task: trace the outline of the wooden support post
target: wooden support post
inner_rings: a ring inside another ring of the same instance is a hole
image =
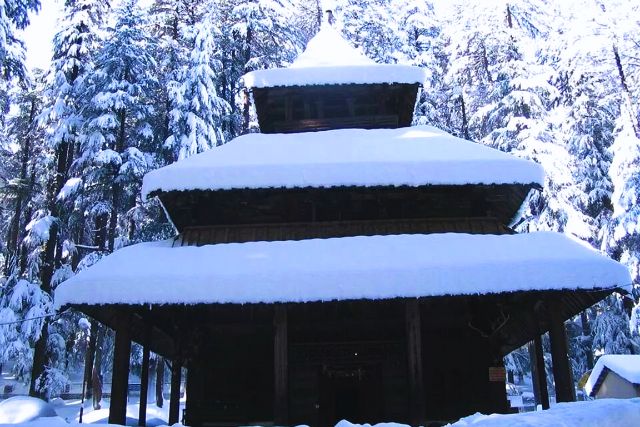
[[[126,412],[128,389],[128,381],[130,361],[131,344],[129,316],[122,316],[115,332],[115,338],[111,392],[111,396],[108,423],[126,425]]]
[[[146,415],[149,380],[149,373],[150,351],[149,347],[151,335],[151,329],[148,325],[145,332],[145,340],[143,350],[143,354],[141,372],[141,379],[140,396],[139,407],[138,426],[146,426]]]
[[[423,378],[421,331],[421,325],[419,301],[416,299],[411,299],[406,302],[406,330],[408,365],[409,397],[409,417],[410,424],[416,426],[423,425],[425,420],[425,400]]]
[[[536,334],[532,343],[530,343],[529,348],[532,371],[532,377],[534,384],[534,392],[537,404],[541,404],[543,409],[549,409],[549,397],[546,378],[546,374],[544,358],[541,335]]]
[[[575,401],[575,393],[570,364],[568,356],[568,350],[566,332],[564,321],[560,315],[560,307],[554,303],[549,305],[549,312],[550,328],[549,333],[551,344],[551,348],[556,397],[556,402],[570,402]]]
[[[180,391],[181,377],[181,362],[177,358],[172,361],[171,378],[171,387],[170,394],[169,411],[169,415],[168,424],[171,425],[175,424],[179,422]]]
[[[276,425],[286,425],[288,422],[288,336],[287,309],[285,305],[278,305],[275,307],[274,320],[274,375],[275,386],[274,395],[274,421]]]

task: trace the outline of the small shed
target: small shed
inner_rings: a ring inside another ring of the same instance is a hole
[[[591,373],[585,386],[585,390],[589,396],[597,398],[633,398],[640,397],[640,355],[604,355],[599,359]]]

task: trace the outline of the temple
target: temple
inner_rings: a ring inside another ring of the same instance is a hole
[[[131,341],[172,360],[174,389],[182,366],[187,368],[185,423],[192,426],[289,425],[332,426],[341,419],[364,423],[394,421],[415,425],[436,425],[478,412],[508,412],[503,356],[533,340],[539,395],[548,408],[540,335],[550,331],[557,401],[574,400],[574,388],[568,361],[564,321],[631,282],[627,268],[567,236],[549,232],[516,234],[511,227],[530,193],[541,189],[545,179],[540,165],[449,135],[431,126],[410,126],[424,72],[416,67],[376,64],[348,45],[331,27],[324,27],[290,68],[254,71],[243,78],[255,101],[261,133],[247,134],[225,144],[145,175],[142,196],[159,198],[175,228],[177,237],[166,241],[132,245],[115,252],[59,286],[54,297],[57,307],[74,307],[116,330],[110,423],[125,424],[126,388]],[[173,390],[169,424],[179,421],[177,398]]]

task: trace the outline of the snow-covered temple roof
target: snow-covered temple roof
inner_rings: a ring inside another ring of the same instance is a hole
[[[330,26],[323,26],[321,30],[310,40],[305,51],[287,68],[259,70],[248,73],[243,77],[244,85],[251,88],[346,84],[378,84],[389,83],[422,84],[425,79],[424,70],[418,67],[392,64],[377,64],[365,56],[358,50],[354,48],[345,40]]]
[[[461,234],[399,235],[223,244],[194,247],[172,247],[172,240],[133,245],[117,251],[60,285],[55,291],[55,305],[59,307],[71,304],[164,304],[301,302],[481,294],[536,290],[587,289],[626,286],[632,282],[626,267],[600,254],[586,245],[558,233],[539,232],[519,235],[475,235]]]
[[[621,377],[634,384],[640,384],[640,355],[604,355],[599,358],[588,379],[584,387],[586,393],[592,395],[596,393],[599,386],[603,379],[601,377],[605,370],[613,371]]]
[[[543,185],[544,173],[541,166],[485,146],[458,138],[430,126],[418,126],[409,128],[368,130],[346,129],[296,134],[249,134],[239,137],[228,143],[151,172],[144,177],[142,192],[144,198],[157,191],[209,190],[256,188],[336,187],[341,186],[399,186],[487,184],[530,184]]]

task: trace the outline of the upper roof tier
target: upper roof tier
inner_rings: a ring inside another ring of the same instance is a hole
[[[261,88],[303,86],[326,85],[366,84],[422,84],[425,78],[424,72],[421,68],[412,66],[391,64],[377,64],[354,48],[335,31],[332,27],[325,25],[308,43],[306,50],[287,68],[259,70],[248,73],[243,78],[245,85],[250,88]]]
[[[411,125],[418,89],[426,77],[422,68],[403,65],[377,64],[354,48],[331,27],[326,24],[308,44],[307,49],[287,68],[252,71],[244,76],[244,84],[252,90],[261,133],[286,133],[351,128],[375,129],[404,127]]]
[[[486,184],[524,184],[543,185],[544,172],[540,165],[488,147],[452,136],[436,128],[428,126],[417,126],[408,128],[367,130],[347,129],[297,134],[249,134],[236,138],[231,142],[148,173],[144,178],[142,192],[144,198],[159,192],[195,190],[227,190],[238,189],[360,187]]]

